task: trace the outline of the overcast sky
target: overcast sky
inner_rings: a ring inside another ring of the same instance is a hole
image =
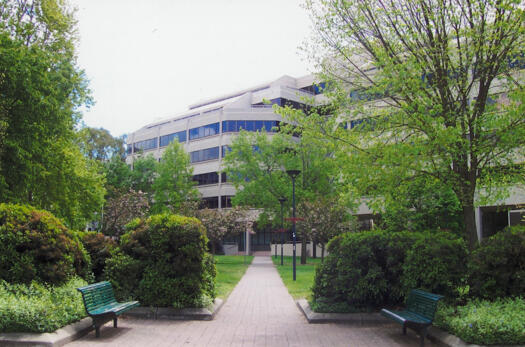
[[[189,104],[275,79],[285,74],[296,77],[310,73],[311,69],[298,48],[310,34],[310,22],[304,9],[300,7],[301,0],[70,0],[78,9],[77,15],[80,38],[78,49],[78,63],[86,72],[96,104],[84,112],[83,120],[87,126],[107,128],[114,136],[130,133],[153,121],[186,111]]]

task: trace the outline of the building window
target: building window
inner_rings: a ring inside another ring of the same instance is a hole
[[[205,149],[197,151],[191,152],[190,153],[190,159],[191,163],[200,162],[204,161],[211,160],[219,159],[219,147],[213,147]]]
[[[132,144],[127,144],[126,147],[126,151],[128,155],[131,155],[132,153]]]
[[[186,131],[181,131],[179,132],[166,135],[160,137],[160,147],[163,147],[168,145],[176,139],[178,139],[178,142],[186,142]]]
[[[247,131],[253,132],[257,131],[261,131],[264,129],[268,132],[276,132],[277,130],[273,128],[279,127],[280,121],[268,121],[246,120],[229,120],[222,122],[222,129],[223,133],[226,132],[239,132],[241,129]]]
[[[221,208],[231,208],[232,206],[231,200],[232,196],[221,196]]]
[[[231,147],[227,145],[223,145],[221,148],[221,157],[224,158],[228,152],[229,153],[231,151]]]
[[[199,207],[201,209],[207,208],[212,209],[217,209],[218,207],[219,200],[218,196],[214,196],[216,197],[210,197],[202,198],[200,202]]]
[[[158,138],[151,138],[153,139],[143,140],[145,141],[136,142],[133,144],[134,150],[135,153],[140,151],[142,150],[144,151],[153,149],[157,148],[157,146]]]
[[[214,124],[210,124],[203,126],[199,127],[190,129],[189,132],[189,139],[192,140],[196,139],[215,135],[220,133],[219,124],[220,123],[212,123]]]
[[[215,184],[219,183],[219,176],[217,172],[208,172],[210,173],[206,173],[193,176],[193,181],[197,182],[198,187],[199,186],[204,185]]]
[[[227,182],[227,174],[224,172],[222,172],[221,175],[221,183],[223,183]]]

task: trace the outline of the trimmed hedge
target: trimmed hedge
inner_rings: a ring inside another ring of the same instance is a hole
[[[469,262],[469,274],[470,294],[476,297],[491,299],[499,297],[513,297],[525,295],[525,226],[517,226],[509,228],[504,231],[498,233],[487,239],[483,240],[479,247],[472,252]]]
[[[134,297],[138,299],[142,305],[165,307],[198,307],[208,303],[215,297],[215,265],[213,260],[209,258],[206,252],[207,241],[205,230],[200,221],[196,219],[177,215],[163,214],[152,216],[145,220],[136,219],[127,226],[128,230],[121,238],[121,253],[117,253],[114,257],[106,262],[106,276],[112,282],[119,297],[124,298]]]
[[[79,320],[86,316],[84,307],[80,293],[75,289],[88,283],[84,280],[76,277],[59,286],[54,286],[46,285],[33,281],[29,285],[23,284],[10,284],[0,279],[0,332],[35,332],[39,333],[48,332],[52,332],[66,325]]]
[[[60,220],[47,211],[39,210],[27,205],[2,204],[0,206],[0,278],[12,283],[30,283],[34,280],[54,284],[60,284],[77,275],[87,279],[90,275],[90,258],[76,233],[67,229]]]
[[[331,240],[328,246],[329,255],[323,264],[316,269],[313,290],[313,302],[321,301],[324,305],[337,304],[361,310],[369,310],[387,306],[395,306],[403,303],[410,289],[419,288],[432,292],[443,294],[449,298],[457,296],[457,289],[462,283],[462,277],[466,270],[467,249],[464,242],[451,234],[442,232],[424,233],[403,232],[395,233],[380,231],[370,231],[357,233],[348,233],[338,236]]]

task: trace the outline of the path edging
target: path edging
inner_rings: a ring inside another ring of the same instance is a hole
[[[205,308],[191,308],[179,309],[163,307],[137,307],[124,313],[123,316],[143,319],[164,320],[212,320],[224,304],[224,300],[216,298],[212,306]]]
[[[308,322],[312,324],[319,323],[353,323],[361,325],[370,324],[386,324],[392,322],[378,313],[322,313],[314,312],[310,307],[308,301],[304,299],[296,300],[297,305],[306,318]],[[442,346],[451,347],[525,347],[522,345],[493,345],[487,346],[467,343],[460,338],[434,326],[431,326],[428,331],[427,337],[432,341]]]
[[[68,325],[51,333],[0,333],[0,345],[3,347],[18,346],[34,346],[57,347],[62,346],[85,335],[94,329],[92,325],[92,320],[89,316],[79,321]],[[207,308],[194,308],[182,309],[160,308],[138,307],[122,315],[124,316],[146,319],[163,320],[212,320],[223,305],[225,301],[217,298],[211,306]]]
[[[85,335],[93,330],[91,318],[88,317],[59,329],[51,333],[0,333],[0,346],[46,346],[53,347],[62,346]]]
[[[339,322],[350,323],[361,325],[378,324],[384,324],[389,323],[389,320],[378,313],[321,313],[315,312],[311,309],[307,300],[305,299],[296,300],[297,305],[306,318],[308,322],[312,324],[321,323],[335,323]]]

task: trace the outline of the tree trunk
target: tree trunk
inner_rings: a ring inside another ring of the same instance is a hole
[[[321,246],[321,261],[323,264],[324,260],[325,246],[324,242]]]
[[[463,207],[463,218],[465,226],[466,238],[468,242],[469,248],[471,250],[475,249],[479,242],[478,238],[476,225],[475,212],[473,204],[464,204]]]
[[[306,264],[306,260],[307,244],[306,238],[303,238],[301,242],[301,263],[302,265]]]
[[[215,255],[215,242],[212,241],[211,243],[212,247],[212,255]]]
[[[316,253],[317,243],[315,242],[312,243],[313,247],[312,252],[313,253],[312,256],[315,260],[316,258]]]

